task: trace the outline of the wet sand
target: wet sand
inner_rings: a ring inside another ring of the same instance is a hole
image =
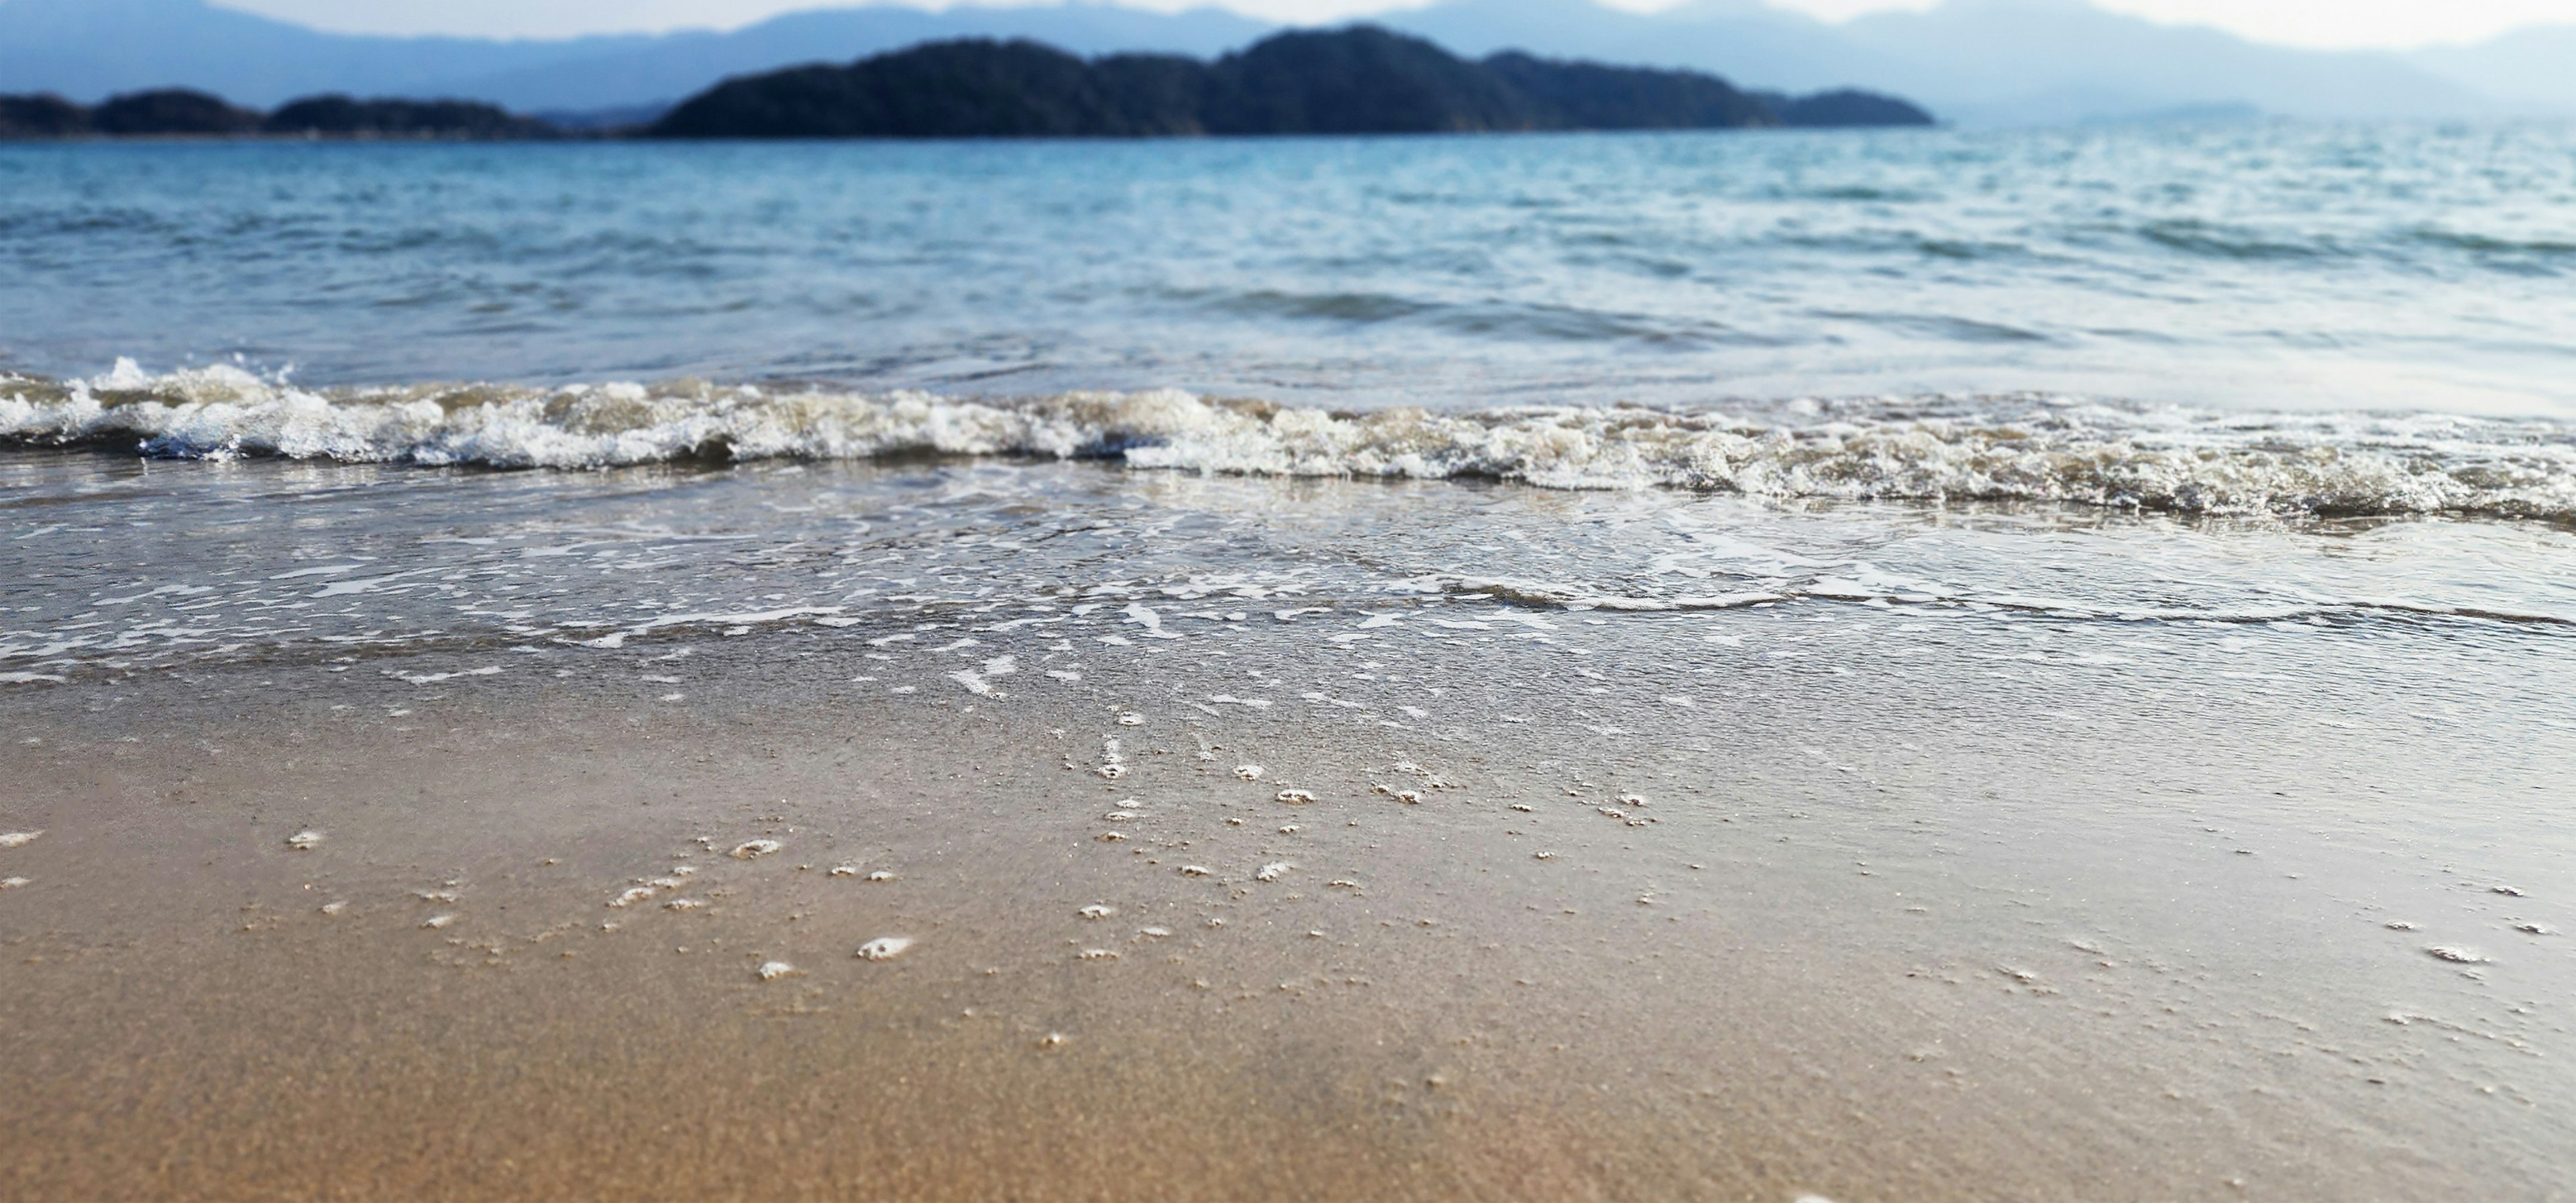
[[[1545,648],[1428,627],[1330,643],[1285,622],[1084,654],[1077,681],[1042,675],[1072,645],[996,632],[943,656],[816,629],[512,654],[227,667],[15,688],[0,696],[0,830],[42,833],[0,856],[0,1024],[0,1192],[12,1197],[1834,1198],[2557,1198],[2567,1193],[2571,986],[2564,732],[2552,726],[2357,730],[2334,717],[2392,687],[2429,712],[2494,698],[2477,668],[2393,651],[2373,672],[2279,687],[2216,672],[2216,630],[2145,670],[2064,677],[2037,707],[2025,681],[1969,669],[2003,624],[1959,618],[1941,662],[1854,654],[1826,667],[1737,655],[1726,631],[1814,619],[1866,643],[1905,617],[1824,609],[1604,618]],[[1424,713],[1344,701],[1394,681]],[[915,941],[889,960],[853,955],[884,936]]]

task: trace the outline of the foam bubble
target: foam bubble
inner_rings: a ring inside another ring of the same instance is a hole
[[[311,390],[219,365],[155,376],[126,363],[95,381],[0,377],[0,441],[126,445],[156,455],[215,458],[255,455],[440,465],[591,468],[697,459],[858,459],[917,454],[1118,459],[1133,467],[1248,475],[1503,479],[1568,490],[1667,487],[1773,497],[2063,501],[2199,513],[2490,513],[2531,517],[2576,516],[2576,430],[2558,421],[2433,415],[2229,413],[2033,396],[1817,402],[1758,413],[1551,406],[1439,413],[1399,408],[1356,413],[1209,399],[1176,390],[1070,393],[1014,400],[967,400],[917,392],[857,393],[679,382],[533,388],[467,384]],[[1172,637],[1141,604],[1127,615],[1150,636]]]
[[[889,960],[907,951],[916,942],[909,937],[889,936],[875,939],[864,944],[854,953],[858,958],[873,961]]]

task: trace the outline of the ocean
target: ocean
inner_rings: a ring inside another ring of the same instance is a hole
[[[2102,128],[889,145],[115,143],[0,151],[0,978],[0,1178],[35,1196],[2184,1198],[2563,1197],[2576,1107],[2576,890],[2576,127],[2242,124]]]
[[[1475,594],[1508,606],[1670,609],[1789,601],[2014,608],[2073,621],[2455,622],[2554,631],[2576,620],[2576,133],[2566,128],[2247,124],[2099,129],[953,144],[58,145],[0,148],[0,437],[17,530],[0,556],[0,669],[30,675],[348,640],[593,638],[641,613],[837,614],[1149,581],[1190,591],[1302,589],[1341,600]],[[1005,548],[970,590],[860,568],[886,546],[962,525]],[[118,553],[66,580],[55,559],[73,531]],[[255,520],[285,491],[324,541]]]

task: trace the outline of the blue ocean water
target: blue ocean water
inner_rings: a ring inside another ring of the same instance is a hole
[[[1592,611],[1866,604],[2092,623],[2434,632],[2433,655],[2560,646],[2576,622],[2576,128],[2250,124],[2104,129],[935,144],[96,144],[0,147],[0,671],[29,679],[198,658],[653,635],[698,626],[845,625],[1075,597],[1236,597],[1292,610],[1432,602]]]
[[[147,963],[122,883],[201,909],[184,929],[321,1000],[317,947],[389,948],[525,996],[541,940],[598,924],[643,865],[598,854],[775,814],[793,863],[828,852],[951,886],[729,898],[751,939],[645,970],[658,982],[728,958],[720,1005],[799,1051],[897,1015],[819,972],[794,1012],[752,1005],[752,965],[822,947],[804,903],[933,936],[911,964],[943,1009],[975,967],[1037,983],[1039,1005],[974,1021],[1019,1059],[1053,1014],[1103,1014],[1095,970],[1192,996],[1154,947],[1189,948],[1221,1022],[1277,1044],[1251,992],[1322,1015],[1329,967],[1359,1008],[1478,1048],[1355,1045],[1350,1076],[1260,1076],[1226,1050],[1177,1070],[1263,1091],[1293,1123],[1362,1087],[1391,1155],[1439,1168],[1439,1143],[1606,1165],[1600,1112],[1561,1139],[1473,1093],[1485,1077],[1539,1073],[1642,1101],[1638,1140],[1774,1156],[1705,1082],[1780,1083],[1796,1138],[1829,1150],[1881,1146],[1868,1111],[2000,1108],[1983,1167],[1915,1193],[2013,1194],[2012,1159],[2113,1181],[2153,1141],[2203,1195],[2296,1194],[2300,1164],[2430,1166],[2508,1198],[2568,1181],[2576,791],[2576,164],[2576,130],[2237,125],[2201,128],[952,145],[99,145],[0,147],[0,714],[18,761],[64,777],[23,829],[55,828],[14,940],[83,1000],[114,974],[229,990],[195,957]],[[1319,960],[1178,937],[1067,973],[1076,844],[1148,869],[1099,880],[1134,921],[1222,906]],[[1642,929],[1815,998],[1840,989],[1868,1007],[1787,1015],[1780,1046],[1736,1018],[1758,994],[1702,989]],[[1374,915],[1466,958],[1371,990],[1348,962]],[[519,760],[678,765],[693,800],[644,811],[619,774],[563,791]],[[1295,801],[1313,772],[1401,783],[1467,762],[1471,793]],[[1646,998],[1713,1015],[1705,1042],[1590,1019]],[[988,1064],[946,1010],[884,1029],[969,1069]],[[473,880],[462,935],[420,931],[410,885]],[[1543,1051],[1550,1009],[1610,1043],[1618,1076]],[[1118,1062],[1120,1035],[1071,1025],[1051,1077]],[[2010,1109],[1995,1047],[2072,1085]],[[1133,789],[1145,814],[1114,853],[1089,817]],[[259,936],[325,897],[357,897],[357,914]],[[1379,1005],[1411,990],[1449,1011],[1427,1027]],[[541,875],[570,905],[492,905]],[[1490,929],[1545,968],[1510,985]],[[1435,1098],[1374,1083],[1449,1065]],[[1057,903],[991,887],[1022,869]]]
[[[783,378],[976,395],[1157,387],[1350,407],[1646,402],[2032,390],[2233,409],[2387,409],[2576,416],[2576,128],[2243,124],[2032,131],[1783,132],[1154,142],[492,145],[86,144],[0,148],[0,365],[54,378],[100,373],[127,356],[151,372],[232,360],[309,385]]]

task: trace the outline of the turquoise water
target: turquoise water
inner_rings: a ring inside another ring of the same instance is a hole
[[[2079,131],[1920,131],[970,144],[346,146],[265,144],[0,146],[0,363],[52,378],[101,373],[126,356],[152,371],[231,361],[311,385],[780,378],[973,394],[1158,387],[1355,407],[1644,402],[2031,390],[2234,409],[2406,409],[2576,416],[2576,128],[2244,125]]]

